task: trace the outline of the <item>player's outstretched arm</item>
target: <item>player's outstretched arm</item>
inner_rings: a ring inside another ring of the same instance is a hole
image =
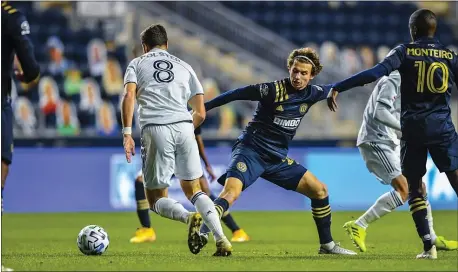
[[[205,103],[205,108],[207,112],[212,109],[226,104],[230,102],[238,100],[243,100],[258,101],[262,98],[258,85],[250,85],[248,86],[228,91]]]
[[[336,111],[337,107],[336,98],[338,93],[344,92],[344,91],[373,82],[385,75],[389,75],[393,71],[398,69],[401,65],[404,59],[405,55],[405,47],[401,45],[390,51],[383,61],[371,68],[354,75],[344,80],[333,85],[332,89],[328,96],[327,102],[329,107],[331,111]]]

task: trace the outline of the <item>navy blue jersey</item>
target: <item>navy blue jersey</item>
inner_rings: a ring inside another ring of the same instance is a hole
[[[14,55],[16,54],[20,62],[24,75],[25,82],[31,82],[39,76],[40,70],[39,66],[35,59],[33,46],[29,38],[30,28],[28,23],[24,15],[20,11],[15,9],[10,3],[2,2],[1,18],[2,24],[1,28],[2,42],[1,48],[2,66],[2,95],[8,95],[11,91],[11,81],[13,73],[13,67]]]
[[[403,44],[393,49],[381,63],[387,69],[389,73],[394,70],[399,70],[401,77],[401,124],[404,140],[433,144],[451,140],[455,137],[456,131],[452,122],[450,106],[451,91],[458,75],[458,55],[445,47],[435,39],[428,39],[421,39],[409,44]]]
[[[259,101],[256,111],[252,120],[238,139],[238,142],[251,146],[265,159],[272,160],[279,160],[283,159],[287,156],[289,143],[293,139],[302,119],[312,105],[321,100],[325,99],[330,91],[331,85],[309,85],[302,90],[296,90],[291,86],[289,78],[267,83],[252,85],[227,92],[204,104],[207,111],[213,108],[235,100],[246,100]]]
[[[340,92],[372,82],[384,75],[388,75],[395,70],[399,70],[401,77],[401,117],[402,139],[406,141],[427,144],[434,144],[452,141],[457,135],[456,131],[452,122],[449,104],[452,88],[458,76],[458,55],[444,47],[436,38],[423,38],[408,44],[402,44],[393,49],[382,62],[370,69],[363,71],[332,86]]]

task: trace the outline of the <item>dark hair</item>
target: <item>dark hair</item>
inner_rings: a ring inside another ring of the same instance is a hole
[[[430,36],[434,36],[436,31],[437,23],[436,15],[430,10],[426,9],[419,9],[413,13],[410,17],[409,22],[409,27],[414,37],[413,38],[425,37]]]
[[[165,45],[168,42],[167,33],[165,29],[162,25],[156,24],[158,25],[152,25],[147,28],[140,34],[141,42],[151,49],[157,46]]]
[[[287,60],[287,67],[289,70],[292,66],[295,60],[302,62],[308,63],[312,64],[312,76],[314,76],[318,75],[321,71],[323,67],[320,62],[320,60],[318,54],[311,48],[306,47],[308,48],[301,48],[293,50],[290,54]],[[301,56],[305,56],[307,58],[300,58]],[[309,62],[311,61],[312,63]]]

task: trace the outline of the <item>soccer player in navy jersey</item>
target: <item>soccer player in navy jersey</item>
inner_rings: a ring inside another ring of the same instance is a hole
[[[244,190],[250,186],[260,177],[285,189],[295,191],[311,199],[312,212],[318,231],[320,245],[319,254],[334,254],[357,255],[353,251],[342,248],[333,239],[331,233],[331,209],[326,185],[317,179],[312,173],[299,163],[287,156],[289,143],[293,138],[302,119],[312,105],[326,98],[332,86],[328,85],[310,85],[310,81],[323,70],[318,56],[311,48],[301,48],[291,52],[287,61],[287,66],[289,73],[289,78],[260,84],[251,85],[226,92],[206,103],[205,106],[207,111],[233,101],[240,100],[259,101],[256,112],[253,119],[233,146],[231,162],[225,175],[219,178],[218,182],[224,185],[224,189],[214,203],[220,216],[224,214]],[[202,228],[201,244],[202,248],[208,241],[208,236]]]
[[[422,178],[426,172],[426,164],[428,150],[437,168],[442,172],[445,172],[454,190],[458,193],[458,135],[451,119],[450,100],[452,87],[456,82],[458,74],[458,56],[439,42],[435,37],[437,22],[436,16],[432,11],[425,9],[416,10],[410,17],[409,25],[412,42],[407,44],[402,44],[393,49],[382,62],[372,68],[359,73],[341,82],[334,84],[328,98],[328,106],[333,111],[337,110],[336,98],[338,93],[372,82],[383,76],[389,75],[393,71],[398,70],[401,76],[401,129],[402,133],[401,144],[401,154],[402,174],[406,177],[409,184],[409,205],[419,236],[423,239],[424,251],[417,255],[417,259],[437,259],[437,252],[431,237],[427,216],[427,205],[423,195]]]
[[[15,71],[14,73],[17,79],[22,82],[27,83],[31,86],[38,82],[40,73],[40,68],[35,58],[33,45],[29,37],[30,31],[30,27],[28,22],[24,15],[9,2],[1,2],[1,23],[2,49],[1,54],[2,58],[1,71],[1,96],[2,104],[1,127],[1,179],[2,201],[2,212],[3,210],[3,190],[5,185],[13,155],[13,114],[11,102],[11,95],[14,55],[17,55],[22,71]],[[2,271],[11,271],[10,269],[2,266]]]

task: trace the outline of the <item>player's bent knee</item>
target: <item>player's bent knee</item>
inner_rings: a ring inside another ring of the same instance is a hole
[[[219,198],[223,198],[229,202],[229,204],[231,204],[235,201],[237,200],[241,193],[243,188],[243,182],[239,179],[234,177],[231,177],[227,178],[222,192],[220,193]]]
[[[320,181],[309,171],[307,171],[303,176],[300,181],[297,187],[296,191],[310,198],[317,199],[322,199],[327,197],[328,195],[328,190],[327,185]]]
[[[409,193],[409,187],[407,181],[407,179],[402,175],[400,175],[393,179],[391,183],[393,188],[399,193],[403,202],[407,201]]]

